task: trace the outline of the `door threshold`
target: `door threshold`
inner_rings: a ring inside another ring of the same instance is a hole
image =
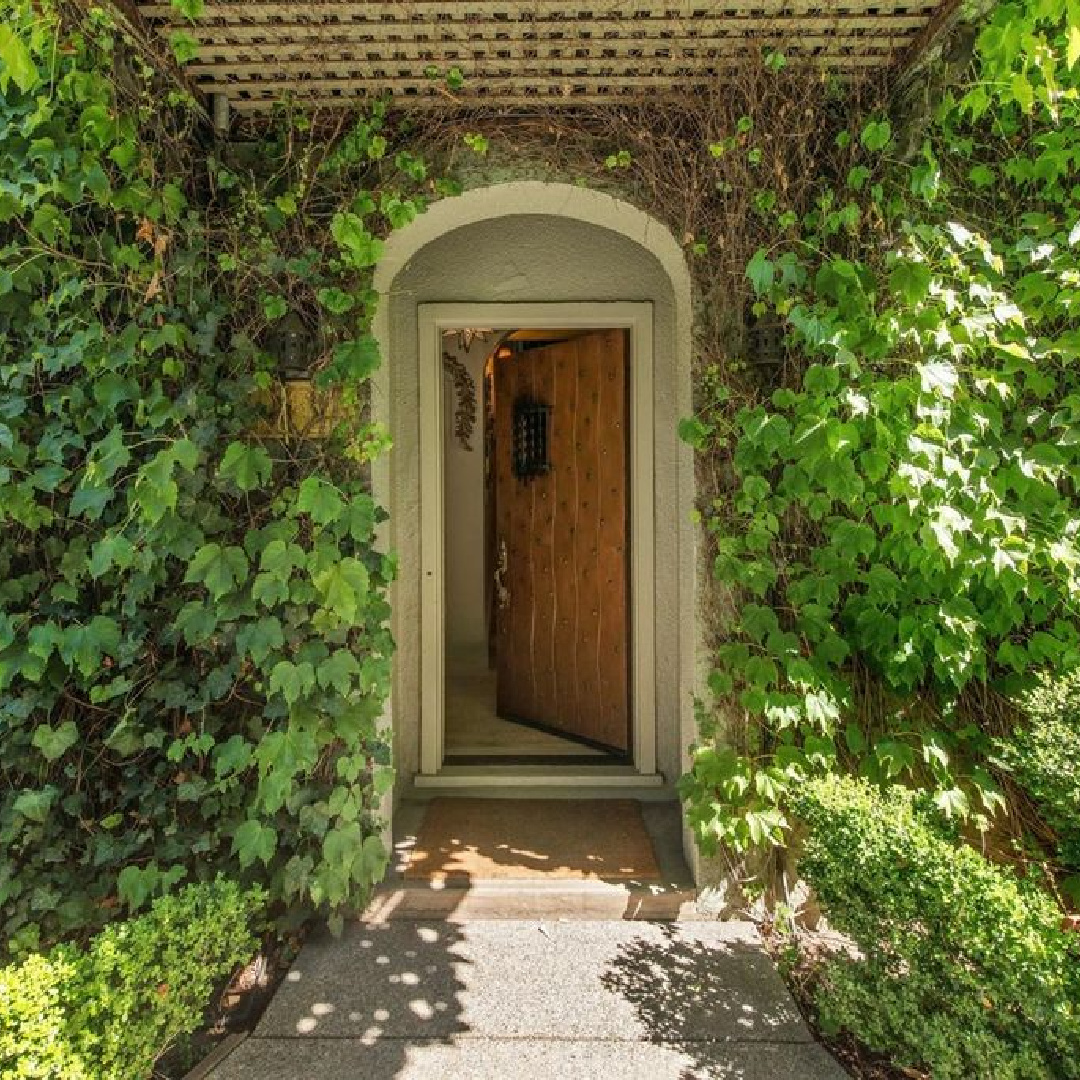
[[[552,798],[611,797],[616,794],[624,797],[671,800],[677,798],[674,788],[666,784],[660,773],[644,774],[627,765],[487,765],[446,765],[437,774],[418,774],[413,777],[412,790],[419,798],[438,793],[468,794],[481,797],[488,792],[503,797],[545,797]]]
[[[626,757],[616,758],[612,755],[581,756],[562,754],[523,754],[478,752],[468,753],[455,751],[446,755],[446,766],[461,767],[478,767],[482,766],[502,768],[509,766],[555,767],[566,766],[593,771],[598,769],[605,770],[615,766],[626,764]]]

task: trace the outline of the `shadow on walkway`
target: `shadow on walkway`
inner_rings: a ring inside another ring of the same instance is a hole
[[[461,928],[453,923],[409,923],[350,926],[339,940],[326,933],[308,942],[280,986],[254,1034],[209,1075],[210,1080],[335,1080],[339,1077],[391,1078],[407,1074],[412,1047],[449,1044],[469,1029],[462,1019],[462,968],[469,962],[456,951],[462,939]]]
[[[657,936],[642,937],[623,944],[600,980],[605,989],[630,1003],[642,1028],[644,1041],[666,1045],[690,1059],[678,1074],[681,1080],[777,1076],[843,1076],[837,1065],[815,1044],[769,958],[758,943],[745,940],[720,942],[688,936],[678,924],[660,924]],[[785,1071],[798,1059],[804,1059],[797,1073]]]

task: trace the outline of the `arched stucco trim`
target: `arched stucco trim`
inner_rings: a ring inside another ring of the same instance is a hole
[[[391,304],[397,278],[426,247],[453,232],[502,218],[549,217],[581,223],[610,232],[631,242],[654,260],[670,283],[674,303],[673,334],[656,354],[656,377],[672,389],[676,413],[685,416],[691,412],[692,295],[690,274],[683,251],[669,229],[646,212],[607,194],[567,184],[521,181],[480,188],[435,203],[408,226],[392,235],[387,241],[373,280],[380,301],[372,327],[384,360],[372,383],[372,418],[387,425],[395,437],[392,421],[398,379],[415,377],[417,357],[394,354]],[[694,498],[693,456],[688,447],[679,445],[675,421],[670,418],[655,429],[656,453],[666,463],[657,483],[674,492],[678,525],[672,534],[677,551],[657,551],[658,557],[678,561],[677,618],[673,620],[678,654],[678,702],[667,702],[668,722],[675,723],[684,756],[695,735],[692,702],[697,640],[695,531],[691,516]],[[396,503],[402,495],[391,456],[384,455],[373,467],[373,494],[392,514],[384,538],[393,547],[397,528],[416,528],[416,523],[395,522]],[[411,699],[396,705],[392,698],[385,721],[390,725],[398,708],[409,709]],[[444,300],[457,300],[450,283]]]
[[[536,181],[518,181],[476,189],[437,201],[409,225],[389,236],[374,276],[374,288],[381,298],[388,294],[397,275],[417,252],[446,233],[467,225],[512,215],[536,215],[569,218],[615,232],[645,248],[659,261],[674,288],[680,326],[690,327],[691,279],[682,248],[666,226],[635,206],[605,193],[567,184]],[[375,335],[381,340],[386,331],[387,307],[381,303],[375,319]]]

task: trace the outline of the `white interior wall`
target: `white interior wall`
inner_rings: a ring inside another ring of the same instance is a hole
[[[469,450],[454,436],[458,399],[450,373],[443,376],[444,446],[446,627],[447,667],[459,673],[483,672],[487,667],[487,614],[485,604],[484,527],[484,450],[483,371],[486,360],[495,344],[495,335],[474,339],[466,350],[458,337],[444,339],[444,351],[462,362],[472,378],[475,389],[473,430]]]

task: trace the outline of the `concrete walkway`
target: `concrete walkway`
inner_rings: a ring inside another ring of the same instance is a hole
[[[750,924],[714,922],[478,920],[461,923],[400,921],[352,926],[342,938],[307,943],[255,1032],[209,1072],[210,1080],[503,1080],[608,1080],[695,1080],[699,1078],[838,1080],[847,1074],[812,1038]]]

